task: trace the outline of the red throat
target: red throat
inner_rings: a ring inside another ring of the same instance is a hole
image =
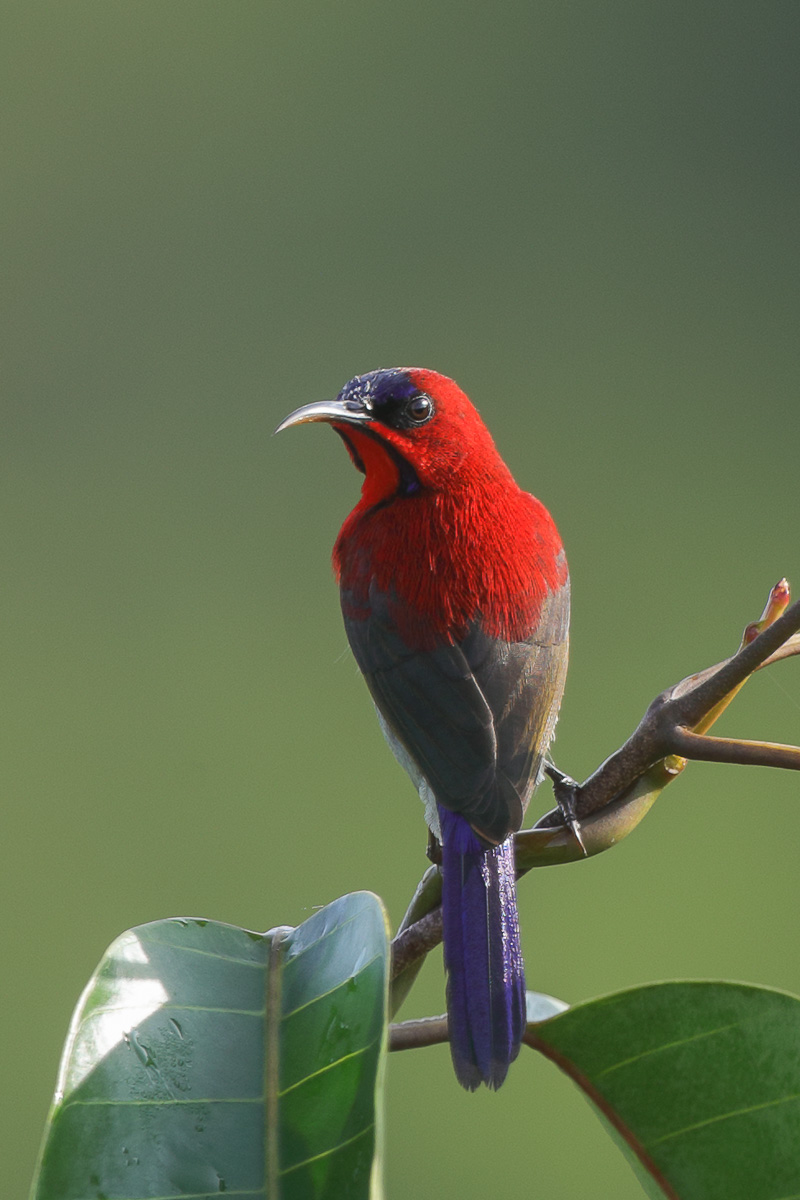
[[[396,461],[380,440],[351,426],[333,425],[343,439],[355,463],[365,474],[359,508],[371,508],[392,496],[396,493],[399,483],[399,469]]]

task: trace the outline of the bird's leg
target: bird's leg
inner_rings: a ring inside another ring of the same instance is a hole
[[[559,770],[551,761],[546,761],[544,769],[553,784],[554,794],[564,822],[568,826],[581,849],[584,857],[588,857],[587,851],[580,830],[579,822],[576,815],[575,799],[580,786],[574,779]]]

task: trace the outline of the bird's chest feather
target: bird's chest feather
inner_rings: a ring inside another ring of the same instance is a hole
[[[344,525],[334,548],[334,567],[341,586],[345,617],[357,620],[369,617],[371,589],[391,598],[392,618],[404,639],[421,650],[445,641],[459,641],[477,620],[489,635],[513,641],[525,640],[535,631],[546,597],[565,583],[568,573],[558,533],[546,509],[534,497],[517,489],[497,497],[472,487],[454,496],[436,492],[400,498],[376,507],[357,506]]]

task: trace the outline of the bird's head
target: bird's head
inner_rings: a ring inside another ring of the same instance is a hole
[[[476,409],[454,381],[436,372],[421,368],[392,368],[373,371],[351,379],[334,400],[312,403],[295,410],[278,426],[276,433],[290,426],[312,422],[329,422],[344,441],[356,467],[365,475],[362,501],[372,505],[396,496],[411,496],[423,490],[449,490],[508,473]]]

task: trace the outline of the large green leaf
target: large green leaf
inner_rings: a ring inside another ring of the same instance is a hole
[[[380,1114],[377,1099],[384,1061],[388,951],[386,920],[378,898],[369,893],[355,893],[330,904],[296,929],[277,929],[263,935],[207,920],[166,919],[130,930],[111,945],[81,999],[68,1036],[32,1192],[32,1200],[118,1200],[190,1196],[195,1200],[226,1194],[275,1200],[379,1197]]]
[[[800,1195],[800,999],[787,994],[745,985],[721,982],[678,982],[649,985],[579,1005],[549,1020],[530,1026],[526,1041],[556,1062],[588,1095],[612,1127],[650,1195],[691,1200],[796,1200]]]

